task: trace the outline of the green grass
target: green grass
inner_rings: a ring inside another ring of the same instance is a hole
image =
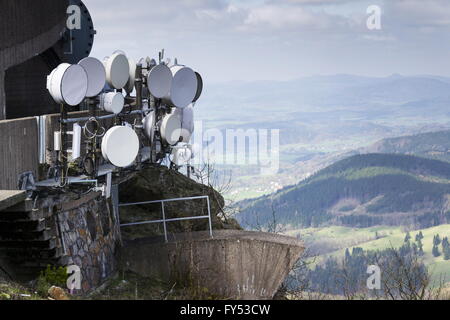
[[[0,278],[0,301],[3,300],[44,300],[44,298],[40,296],[29,288],[26,288],[16,283],[4,280]]]
[[[331,227],[317,228],[311,228],[290,230],[286,232],[287,235],[296,237],[299,236],[305,241],[319,241],[325,239],[332,239],[338,242],[345,242],[345,240],[354,239],[361,239],[366,238],[368,239],[375,238],[376,234],[381,235],[391,235],[396,233],[400,231],[400,227],[390,227],[378,226],[367,228],[354,228],[338,226],[329,226]]]

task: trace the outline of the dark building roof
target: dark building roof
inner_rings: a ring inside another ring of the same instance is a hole
[[[41,0],[37,1],[21,0],[2,0],[0,11],[0,120],[37,115],[54,112],[57,108],[45,89],[46,76],[57,64],[62,57],[63,49],[59,42],[66,27],[68,0]]]

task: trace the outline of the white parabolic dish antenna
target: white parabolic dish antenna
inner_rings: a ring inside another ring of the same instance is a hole
[[[129,78],[130,70],[129,61],[125,54],[121,52],[115,52],[112,56],[105,58],[104,63],[105,68],[106,72],[106,80],[110,86],[116,89],[122,89],[126,85]]]
[[[174,145],[178,142],[180,141],[180,137],[182,136],[181,132],[182,130],[182,126],[180,117],[177,114],[173,113],[165,116],[162,121],[160,130],[161,134],[161,136],[166,143],[170,145]]]
[[[115,126],[108,130],[103,139],[101,147],[104,159],[108,161],[116,167],[128,167],[134,162],[139,152],[139,138],[133,129],[127,126]]]
[[[153,143],[154,137],[154,125],[155,115],[154,111],[151,111],[143,120],[144,132],[148,139],[149,138],[151,142],[152,143]]]
[[[118,114],[123,110],[125,101],[123,96],[121,93],[117,92],[110,92],[106,93],[103,93],[100,97],[100,107],[102,110],[116,114]]]
[[[173,76],[172,86],[169,95],[164,99],[174,106],[180,108],[184,108],[188,106],[193,101],[196,96],[198,88],[198,82],[197,77],[194,71],[190,68],[184,66],[176,65],[170,68]]]
[[[75,106],[81,103],[86,96],[88,85],[88,77],[84,68],[79,65],[72,65],[65,63],[63,63],[53,70],[51,74],[47,78],[47,88],[56,103],[64,103],[70,106]]]
[[[164,64],[159,64],[151,69],[148,76],[148,87],[151,94],[155,97],[160,99],[168,95],[171,89],[172,85],[173,78],[172,73],[169,67]]]
[[[83,67],[87,74],[88,78],[88,87],[86,97],[92,97],[96,96],[101,92],[105,85],[106,79],[106,73],[105,68],[100,60],[92,57],[87,57],[83,59],[77,64]]]
[[[194,100],[193,98],[193,102],[197,102],[200,97],[202,93],[203,89],[203,80],[201,76],[198,72],[195,72],[195,73],[197,77],[198,87],[197,85],[197,90]]]
[[[174,112],[181,120],[182,128],[180,133],[183,138],[183,142],[187,143],[189,142],[194,131],[194,109],[191,103],[188,107],[181,109],[177,108]]]
[[[137,69],[135,61],[133,59],[129,58],[129,78],[125,86],[125,91],[126,89],[127,93],[131,93],[133,91],[136,77],[136,69]]]

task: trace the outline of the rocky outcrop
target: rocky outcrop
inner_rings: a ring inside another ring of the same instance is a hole
[[[119,191],[121,203],[138,202],[209,195],[211,210],[213,229],[240,229],[239,224],[233,219],[223,219],[223,213],[225,202],[222,196],[212,188],[196,182],[182,174],[164,167],[152,166],[137,173],[135,177],[120,185]],[[184,217],[208,215],[206,199],[195,200],[165,203],[165,210],[166,218]],[[146,220],[162,219],[161,204],[120,207],[121,223],[125,223]],[[162,225],[148,225],[144,226],[135,226],[122,229],[122,234],[125,239],[131,239],[162,234]],[[175,233],[195,231],[204,231],[209,228],[207,220],[190,220],[181,222],[172,222],[167,225],[169,233]]]

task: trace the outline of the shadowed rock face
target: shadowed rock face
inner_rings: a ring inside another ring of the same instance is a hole
[[[201,290],[207,289],[211,294],[218,297],[236,299],[272,299],[282,283],[304,250],[303,244],[294,238],[268,233],[233,230],[214,231],[214,238],[211,239],[207,233],[201,232],[173,235],[168,243],[159,243],[157,238],[131,241],[125,243],[121,256],[121,264],[124,269],[135,272],[143,276],[161,280],[170,283],[175,283],[187,286],[191,286]]]
[[[120,203],[139,202],[208,195],[210,200],[213,229],[241,229],[237,222],[233,219],[228,219],[224,221],[220,217],[225,202],[222,196],[212,188],[202,184],[200,184],[181,174],[165,167],[156,166],[150,167],[136,174],[134,178],[120,185]],[[208,215],[206,199],[199,200],[195,200],[165,203],[165,210],[166,218],[175,218]],[[121,223],[126,223],[147,220],[156,220],[162,218],[161,208],[161,204],[146,205],[126,207],[121,207],[120,211]],[[162,234],[162,225],[155,225],[135,226],[122,228],[123,239],[132,239]],[[167,225],[169,233],[178,233],[194,231],[204,231],[209,229],[208,220],[194,220],[179,222],[172,222]]]

